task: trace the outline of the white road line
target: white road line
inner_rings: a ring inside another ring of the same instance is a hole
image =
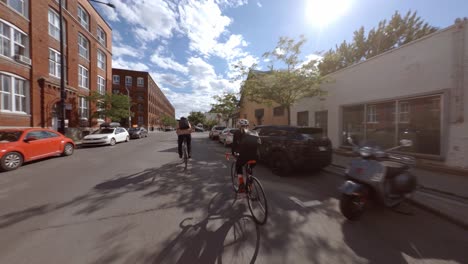
[[[323,203],[317,200],[313,200],[304,202],[295,197],[291,196],[288,198],[300,206],[304,208],[314,207],[322,204]]]

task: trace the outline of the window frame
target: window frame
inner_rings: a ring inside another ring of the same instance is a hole
[[[78,100],[79,100],[78,105],[78,111],[80,119],[84,119],[85,117],[88,121],[89,117],[89,100],[86,99],[86,97],[80,96]]]
[[[125,86],[127,87],[132,86],[133,82],[133,80],[132,76],[125,76]],[[126,81],[129,80],[130,80],[130,82]]]
[[[57,40],[60,40],[60,17],[58,13],[53,9],[49,7],[48,14],[48,30],[49,36],[50,36]],[[57,35],[56,37],[51,31],[51,26],[54,30],[54,34],[56,31]],[[51,16],[52,14],[53,21],[51,21]]]
[[[21,11],[17,9],[11,4],[12,0],[4,0],[4,2],[8,7],[24,17],[28,19],[29,19],[29,9],[28,11],[29,5],[29,0],[17,0],[22,3],[21,8],[22,9]]]
[[[409,101],[399,101],[398,104],[398,122],[404,124],[410,123],[410,115],[411,111],[410,109],[410,105]],[[405,108],[403,112],[403,109],[404,107],[401,106],[405,105]],[[405,118],[402,118],[403,117]]]
[[[105,46],[106,46],[107,42],[106,40],[107,36],[106,32],[103,29],[103,28],[98,25],[96,31],[97,31],[96,35],[99,43],[100,43]],[[100,34],[101,33],[103,34]]]
[[[282,116],[286,115],[285,114],[285,107],[281,106],[276,106],[278,107],[274,107],[273,110],[273,116],[277,117]]]
[[[22,56],[30,58],[29,49],[29,35],[24,32],[18,28],[14,25],[5,20],[0,19],[0,26],[3,33],[4,34],[0,34],[0,56],[6,57],[12,59],[16,56]],[[19,53],[16,53],[15,45],[18,45],[22,47],[24,51],[23,54]],[[7,54],[4,54],[4,49],[3,40],[6,39],[8,43],[7,48]],[[24,43],[17,42],[16,39],[17,34],[20,34]],[[4,26],[7,27],[8,35],[5,35]]]
[[[120,75],[113,75],[113,84],[120,84]],[[116,83],[116,79],[118,79],[117,81]]]
[[[3,81],[4,83],[4,78],[8,78],[9,86],[7,90],[0,89],[0,112],[7,113],[12,113],[29,115],[30,111],[30,88],[29,81],[23,78],[16,75],[5,72],[0,71],[0,85],[4,88]],[[21,111],[18,111],[17,102],[17,97],[23,98],[24,102],[21,99]],[[22,93],[17,93],[17,83],[22,82]],[[3,109],[4,105],[5,105],[4,101],[5,95],[7,95],[8,105],[8,109]]]
[[[106,70],[106,63],[107,57],[105,53],[102,50],[98,49],[97,50],[97,66],[99,69]]]
[[[366,123],[370,124],[374,124],[378,123],[377,105],[378,104],[368,104],[370,105],[366,105],[366,111],[365,109],[366,115]],[[371,110],[372,108],[372,112]]]
[[[103,95],[104,94],[106,93],[106,82],[105,78],[99,75],[97,77],[97,89],[99,93]],[[102,80],[102,84],[101,82]]]
[[[52,76],[60,79],[61,77],[61,56],[60,52],[54,49],[49,47],[49,76]],[[54,64],[54,69],[56,72],[56,74],[54,74],[50,72],[51,68],[51,63]],[[54,53],[54,59],[56,60],[51,61],[50,55],[51,57],[51,52]]]
[[[81,26],[85,28],[89,31],[90,27],[90,16],[88,12],[79,4],[78,3],[77,12],[77,19]],[[85,16],[83,17],[79,16],[81,15]],[[84,18],[86,18],[86,22],[85,20]]]
[[[89,56],[90,44],[89,40],[82,34],[79,31],[78,36],[78,47],[79,47],[78,51],[79,56],[87,60],[89,60]],[[86,54],[86,57],[81,54],[82,50],[85,50]],[[84,47],[84,44],[86,44],[86,47]]]
[[[85,89],[89,89],[89,70],[85,67],[83,65],[79,64],[78,67],[78,86]],[[86,81],[86,86],[82,85],[84,84],[83,82],[84,78]],[[86,71],[86,77],[83,73]],[[84,69],[85,71],[83,71]]]
[[[144,78],[142,77],[137,77],[137,86],[140,87],[144,87]]]

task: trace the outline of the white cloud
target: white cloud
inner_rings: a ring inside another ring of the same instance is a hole
[[[311,61],[316,61],[316,64],[320,62],[323,58],[323,57],[317,54],[308,54],[310,55],[306,55],[304,61],[301,65],[299,65],[300,67],[305,64],[309,63]]]
[[[263,5],[259,2],[257,2],[257,6],[261,8],[262,6]]]
[[[216,3],[222,6],[234,7],[238,7],[244,5],[248,3],[248,0],[216,0]]]
[[[177,62],[171,58],[162,56],[159,52],[157,52],[151,56],[151,62],[152,62],[157,66],[163,69],[168,69],[183,73],[187,73],[188,71],[187,67]]]
[[[112,50],[113,56],[116,57],[128,56],[132,57],[139,58],[143,55],[142,54],[141,50],[139,50],[130,46],[122,44],[118,45],[113,45]]]
[[[127,1],[121,0],[115,0],[111,2],[116,6],[115,10],[108,10],[104,11],[104,15],[111,21],[125,21],[133,25],[132,29],[139,39],[145,41],[149,41],[161,38],[169,38],[173,36],[173,31],[178,31],[177,17],[177,13],[174,9],[174,5],[163,0],[150,0],[152,1],[138,0]]]
[[[120,57],[116,57],[118,58],[113,58],[112,63],[112,68],[127,69],[139,71],[147,71],[150,69],[149,68],[146,64],[139,62],[126,61]]]
[[[169,73],[152,73],[152,76],[156,82],[160,84],[165,86],[168,85],[172,87],[178,88],[182,88],[185,87],[188,83],[188,81],[178,75]]]

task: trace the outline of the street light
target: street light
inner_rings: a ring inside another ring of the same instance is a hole
[[[60,74],[61,78],[60,85],[60,123],[59,132],[65,135],[65,124],[66,112],[65,101],[66,97],[65,80],[64,75],[65,77],[65,70],[64,59],[65,61],[64,52],[63,29],[63,0],[59,0],[59,16],[60,38]],[[88,0],[94,2],[106,5],[112,8],[116,8],[113,4],[94,0]]]

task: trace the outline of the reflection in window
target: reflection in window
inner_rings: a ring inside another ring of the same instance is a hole
[[[377,114],[376,105],[370,105],[368,106],[367,107],[367,122],[370,123],[377,123]]]
[[[409,102],[399,102],[399,122],[402,123],[409,123],[410,121],[410,107]]]
[[[375,116],[374,122],[368,122],[366,126],[366,130],[367,140],[373,142],[377,143],[380,147],[385,148],[389,148],[394,146],[395,142],[395,128],[396,130],[394,119],[395,103],[393,100],[392,102],[382,103],[368,106],[367,108],[368,118],[371,111],[372,115],[370,116]],[[377,115],[378,117],[378,123],[377,120]]]
[[[364,139],[364,125],[363,127],[364,119],[364,105],[360,105],[354,106],[343,107],[343,122],[342,141],[343,145],[349,146],[349,143],[347,142],[347,138],[350,137],[356,142],[359,142]]]

